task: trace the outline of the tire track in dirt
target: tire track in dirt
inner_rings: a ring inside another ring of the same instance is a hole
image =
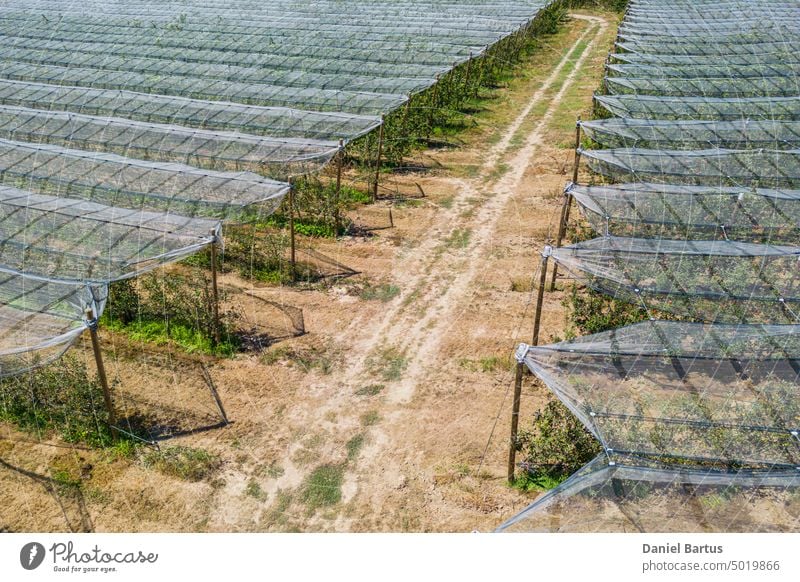
[[[354,497],[360,489],[381,490],[366,486],[371,475],[387,478],[376,468],[388,465],[382,453],[391,443],[387,425],[404,422],[403,405],[413,398],[416,387],[424,382],[438,362],[440,345],[458,318],[467,313],[483,265],[492,251],[494,233],[505,210],[517,198],[526,171],[543,143],[544,132],[566,93],[574,84],[594,47],[610,25],[604,18],[572,14],[573,19],[586,21],[587,27],[492,149],[477,178],[442,180],[458,186],[458,201],[453,204],[454,211],[440,217],[440,231],[411,251],[419,255],[412,261],[398,263],[392,277],[404,284],[413,281],[410,293],[417,293],[413,305],[398,304],[370,338],[361,344],[365,354],[380,349],[383,338],[394,338],[386,343],[406,355],[407,367],[401,379],[387,383],[387,398],[382,410],[383,424],[371,428],[369,444],[362,450],[356,470],[345,476],[345,497]],[[570,63],[574,63],[546,110],[529,131],[521,148],[515,151],[511,147],[515,136],[529,118],[532,111],[556,87],[562,72]],[[455,251],[449,247],[448,238],[458,230],[471,232],[469,244]],[[346,383],[369,375],[362,359],[345,372]],[[493,181],[490,177],[499,163],[510,168]],[[471,206],[470,200],[480,199],[480,206]],[[588,38],[592,39],[580,50],[581,44]],[[344,522],[336,528],[349,529]]]
[[[360,429],[368,436],[355,461],[347,464],[342,485],[342,503],[346,504],[365,491],[383,489],[369,486],[370,479],[386,479],[387,475],[375,469],[386,462],[385,451],[392,446],[399,446],[390,439],[391,427],[406,421],[405,406],[436,360],[442,339],[469,303],[477,275],[492,248],[493,234],[504,211],[518,194],[517,189],[541,142],[543,129],[557,108],[561,98],[573,83],[587,55],[607,25],[606,20],[588,16],[572,15],[586,27],[527,102],[513,122],[505,128],[499,141],[488,149],[476,178],[437,178],[437,183],[457,189],[451,207],[436,209],[435,223],[422,239],[410,241],[394,262],[390,277],[402,288],[400,295],[387,303],[380,320],[367,320],[357,314],[336,333],[339,343],[348,346],[348,363],[323,382],[305,387],[317,396],[328,395],[321,401],[317,397],[314,409],[302,407],[297,411],[313,424],[331,414],[337,414],[336,426],[326,422],[326,451],[319,454],[318,459],[338,463],[330,448],[346,441],[359,426],[362,409],[351,397],[354,389],[376,381],[370,358],[380,357],[383,348],[392,347],[405,355],[407,366],[401,378],[395,381],[378,380],[385,385],[384,401],[377,405],[380,423]],[[226,477],[227,486],[216,493],[212,523],[217,527],[226,527],[248,520],[236,507],[248,478],[241,470],[231,470]],[[286,472],[263,491],[268,496],[255,519],[257,523],[281,490],[290,491],[300,486],[312,467],[299,466],[292,459],[301,445],[297,442],[289,446],[278,463]],[[532,121],[532,112],[547,104],[547,112],[532,125],[518,150],[519,132]],[[353,530],[352,518],[340,514],[332,526],[339,531]],[[456,232],[471,232],[468,243],[456,249],[451,242]],[[298,516],[305,530],[314,531],[319,518]],[[565,69],[574,64],[574,69],[562,79]]]
[[[509,151],[512,141],[535,107],[540,104],[557,81],[561,73],[570,63],[577,48],[593,31],[595,40],[601,29],[608,25],[601,18],[573,14],[574,19],[588,22],[587,28],[576,41],[495,145],[489,151],[477,177],[472,179],[442,178],[441,183],[456,185],[458,194],[451,207],[440,211],[437,222],[426,239],[410,247],[399,257],[392,271],[392,279],[400,283],[403,290],[388,306],[381,323],[369,322],[372,332],[354,342],[351,364],[341,374],[344,384],[352,386],[369,379],[367,360],[385,345],[411,350],[415,344],[422,346],[426,337],[431,338],[442,328],[438,323],[435,330],[430,328],[434,321],[442,322],[453,307],[447,308],[447,303],[463,293],[479,267],[497,221],[503,209],[512,197],[538,142],[532,143],[530,137],[511,162],[513,170],[492,184],[491,177]],[[419,369],[421,352],[417,351],[408,356],[409,377],[392,388],[389,394],[391,402],[406,401],[413,392],[413,382],[419,380],[422,373]],[[454,253],[448,250],[455,232],[476,232],[465,247]],[[363,335],[364,322],[353,321],[346,332],[351,338]],[[557,107],[556,97],[534,132],[540,132]],[[580,66],[580,62],[565,81],[560,96],[571,85]],[[431,273],[444,274],[449,270],[457,277],[435,279]],[[453,260],[466,264],[448,265],[448,269],[437,269],[437,265]],[[483,206],[477,208],[469,201],[479,199]],[[460,284],[457,288],[450,288],[453,278]],[[405,338],[400,342],[392,342],[390,338]],[[492,189],[498,190],[498,194],[491,196]],[[581,56],[588,54],[588,45]],[[477,231],[471,228],[479,224]]]

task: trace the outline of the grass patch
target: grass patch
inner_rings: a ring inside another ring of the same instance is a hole
[[[184,480],[193,482],[200,481],[211,475],[221,464],[217,456],[204,450],[183,446],[174,446],[145,454],[142,458],[142,462],[146,467],[153,468],[164,474]]]
[[[358,389],[353,393],[357,396],[374,396],[378,394],[384,390],[385,386],[381,384],[372,384]]]
[[[486,373],[493,372],[498,369],[506,369],[510,368],[510,362],[509,358],[503,358],[496,356],[487,356],[475,360],[466,358],[459,360],[459,363],[462,368],[475,372],[484,372]]]
[[[309,373],[316,370],[324,375],[329,375],[339,363],[341,356],[340,351],[327,344],[317,350],[311,347],[285,345],[276,347],[268,351],[262,356],[261,361],[264,365],[273,365],[279,362],[285,362],[299,369],[304,373]]]
[[[217,344],[208,336],[198,329],[182,324],[170,324],[162,320],[144,320],[140,319],[124,325],[118,321],[108,322],[106,328],[127,335],[132,341],[153,343],[155,345],[163,345],[170,344],[178,346],[188,353],[201,353],[224,357],[231,357],[239,350],[240,342],[235,336],[228,336]]]
[[[533,475],[526,472],[515,478],[512,483],[512,487],[524,492],[534,492],[545,491],[553,489],[565,481],[568,476]]]
[[[360,419],[362,426],[367,427],[372,426],[378,423],[380,419],[378,412],[373,410],[361,415]]]
[[[363,433],[360,433],[349,440],[346,444],[347,457],[348,461],[353,461],[357,457],[365,442],[365,437]]]
[[[316,468],[305,478],[300,490],[300,496],[301,500],[311,512],[319,508],[333,506],[341,501],[342,493],[341,489],[344,475],[344,466],[327,464]]]
[[[372,356],[367,360],[367,366],[370,372],[386,381],[396,381],[400,380],[408,365],[408,360],[404,353],[393,347],[382,349],[379,353]]]
[[[469,245],[471,237],[471,229],[455,229],[445,241],[445,244],[448,248],[463,249]]]
[[[263,490],[259,484],[254,480],[250,480],[247,485],[245,489],[245,494],[250,497],[252,497],[260,501],[265,501],[267,498],[267,494]]]
[[[367,284],[359,293],[359,297],[363,300],[377,300],[383,302],[387,302],[399,295],[401,291],[400,287],[391,284],[383,283],[384,284],[375,285]]]
[[[529,277],[525,278],[520,278],[512,279],[510,289],[513,292],[523,292],[527,293],[532,291],[534,287],[532,279]]]

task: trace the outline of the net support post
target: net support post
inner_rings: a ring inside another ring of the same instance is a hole
[[[440,75],[438,73],[435,77],[435,81],[431,91],[431,97],[429,105],[427,135],[427,139],[430,139],[433,130],[434,114],[438,101],[438,95],[440,79]]]
[[[99,338],[97,331],[98,327],[98,320],[93,307],[86,307],[85,314],[87,327],[90,333],[91,342],[97,370],[98,377],[103,393],[104,401],[108,416],[108,424],[111,431],[112,439],[116,440],[117,436],[116,426],[116,415],[114,409],[110,386],[108,381],[101,350]]]
[[[514,392],[512,404],[511,429],[509,445],[509,452],[507,472],[507,478],[509,483],[513,483],[515,474],[516,456],[516,445],[518,433],[519,416],[522,384],[524,372],[524,360],[530,347],[522,342],[518,347],[515,353],[515,358],[517,362],[516,368],[515,379]]]
[[[339,139],[336,168],[336,180],[334,196],[334,225],[336,236],[338,236],[341,225],[340,206],[341,186],[344,152],[344,139]]]
[[[571,190],[572,186],[578,183],[578,179],[581,156],[581,149],[580,144],[582,128],[580,116],[578,118],[576,124],[575,154],[572,179],[565,189],[563,201],[560,216],[556,244],[556,248],[560,248],[563,243],[569,219],[572,200]],[[551,292],[555,290],[558,267],[554,264],[552,272],[550,287]]]
[[[290,242],[290,272],[292,280],[294,281],[296,276],[296,245],[295,222],[295,184],[294,180],[290,178],[289,182],[290,186],[288,195],[289,203],[289,220]]]
[[[548,245],[543,249],[540,270],[540,275],[539,284],[537,292],[537,302],[535,310],[534,323],[531,346],[538,346],[541,320],[546,282],[548,262],[552,254],[552,247]]]
[[[385,127],[385,117],[382,116],[379,130],[378,141],[378,147],[375,168],[375,172],[372,193],[372,201],[375,202],[378,196],[379,181],[382,158]]]
[[[473,63],[473,54],[470,50],[468,57],[465,74],[464,83],[464,95],[467,95],[469,92],[469,86],[471,75]],[[463,105],[463,96],[461,102]]]
[[[218,271],[218,248],[219,234],[217,229],[212,229],[211,234],[211,243],[210,247],[211,263],[212,311],[213,309],[213,338],[216,346],[221,343],[221,323],[219,309]]]

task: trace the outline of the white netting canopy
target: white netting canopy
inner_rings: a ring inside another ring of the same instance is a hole
[[[800,3],[781,0],[632,0],[606,68],[604,94],[595,96],[601,119],[578,124],[588,139],[578,153],[594,173],[590,185],[569,184],[565,192],[567,204],[574,199],[596,236],[544,253],[571,276],[598,292],[640,307],[644,322],[546,346],[520,346],[516,357],[558,396],[602,445],[604,453],[499,529],[503,531],[795,531],[800,530],[800,395],[800,324],[797,298],[800,282],[800,83],[797,54],[800,43]],[[679,321],[659,321],[662,315]]]
[[[10,0],[0,3],[0,267],[23,290],[29,278],[48,282],[24,311],[42,312],[0,349],[0,355],[41,351],[45,337],[31,328],[39,321],[54,339],[74,338],[77,327],[64,328],[59,299],[65,293],[60,285],[105,285],[187,256],[220,239],[222,222],[251,222],[275,211],[288,191],[291,178],[320,170],[347,144],[382,125],[382,116],[403,106],[456,67],[484,54],[500,41],[527,33],[538,15],[552,3],[545,0],[466,1],[416,0],[297,3],[292,0],[183,0],[165,3],[152,0],[118,1]],[[20,300],[15,292],[2,297],[2,308],[18,313]],[[81,322],[85,312],[77,308],[69,322]],[[94,303],[96,317],[101,314],[104,300]]]

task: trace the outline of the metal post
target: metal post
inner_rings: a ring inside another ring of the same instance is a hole
[[[217,273],[218,271],[218,260],[217,249],[218,235],[216,229],[212,229],[211,233],[212,237],[212,241],[210,250],[211,256],[212,299],[213,319],[214,317],[213,326],[214,341],[217,346],[221,343],[221,324],[219,312],[219,299]]]
[[[515,355],[517,362],[515,377],[515,381],[514,394],[512,403],[511,434],[507,472],[508,482],[512,483],[514,479],[516,455],[516,444],[518,433],[519,415],[521,394],[524,370],[524,359],[528,349],[527,344],[520,344]]]
[[[98,321],[93,308],[87,306],[85,313],[87,326],[89,330],[99,379],[103,393],[105,405],[108,415],[108,424],[111,430],[112,438],[116,439],[116,418],[110,389],[105,369],[100,346],[99,338],[97,333]]]
[[[381,124],[379,129],[377,157],[376,162],[374,183],[372,197],[373,202],[376,201],[378,194],[379,179],[383,147],[385,118],[382,115]]]
[[[341,186],[342,171],[344,152],[344,139],[339,139],[339,149],[337,153],[337,162],[336,185],[334,197],[334,223],[336,236],[338,236],[340,225],[340,207],[339,209]]]
[[[572,179],[571,183],[565,190],[563,203],[561,211],[557,239],[556,244],[556,248],[560,248],[564,239],[569,220],[572,197],[570,190],[570,186],[577,183],[578,179],[581,154],[580,144],[581,134],[581,119],[579,116],[576,125],[576,138],[575,155]],[[550,287],[550,291],[554,291],[557,277],[557,264],[554,264],[553,269]]]

